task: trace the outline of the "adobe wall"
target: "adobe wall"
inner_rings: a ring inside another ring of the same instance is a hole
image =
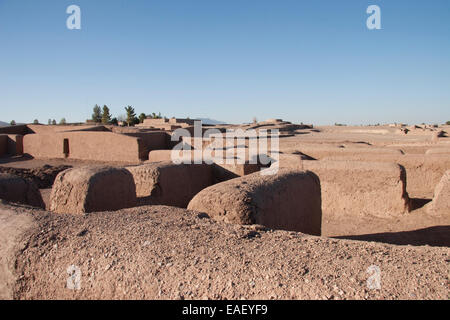
[[[23,154],[23,136],[19,134],[0,134],[0,156],[7,155],[16,156],[14,155],[19,155]]]
[[[150,126],[154,125],[158,125],[168,123],[168,119],[164,118],[155,119],[149,118],[147,118],[143,120],[143,125],[150,125]]]
[[[450,170],[447,170],[436,187],[434,192],[433,201],[429,204],[428,208],[428,212],[433,215],[443,215],[450,216]]]
[[[18,134],[23,135],[27,134],[31,132],[27,125],[16,125],[14,126],[0,127],[0,134]]]
[[[438,147],[429,149],[424,153],[427,154],[443,154],[450,155],[450,146],[448,147]]]
[[[177,165],[170,162],[160,162],[158,163],[147,163],[143,165],[127,167],[126,169],[133,175],[136,187],[136,193],[139,200],[140,204],[167,205],[185,208],[194,196],[203,189],[213,184],[212,166],[204,164],[181,164]]]
[[[402,150],[397,149],[370,147],[347,147],[341,148],[337,146],[333,147],[311,146],[304,145],[300,146],[294,148],[304,154],[314,158],[318,160],[328,157],[337,156],[350,156],[362,154],[363,155],[369,155],[373,157],[386,154],[393,156],[399,156],[403,154]]]
[[[114,133],[135,133],[148,132],[161,131],[160,129],[156,128],[139,128],[137,124],[136,126],[132,127],[128,127],[112,126],[108,126],[108,130],[109,129]]]
[[[257,172],[261,170],[262,166],[258,164],[242,163],[244,164],[235,163],[231,164],[221,163],[214,163],[213,166],[214,179],[215,183],[226,181],[235,178],[240,177],[251,174]]]
[[[4,134],[0,134],[0,157],[5,155],[7,154],[8,146],[8,135]]]
[[[206,213],[214,219],[239,224],[260,224],[270,228],[296,231],[316,235],[321,235],[321,223],[322,219],[320,182],[318,177],[313,172],[296,171],[281,169],[277,174],[269,175],[263,175],[259,173],[255,173],[242,177],[216,184],[203,190],[194,197],[188,205],[188,209]]]
[[[125,132],[121,134],[132,137],[137,137],[141,139],[143,144],[143,153],[145,153],[144,159],[148,159],[148,153],[153,150],[161,150],[168,149],[169,147],[170,135],[165,132],[156,131],[152,132]]]
[[[298,154],[279,154],[278,157],[278,161],[273,163],[272,163],[271,167],[274,168],[278,167],[279,168],[287,168],[295,170],[303,170],[303,161],[306,157],[302,155]]]
[[[445,154],[428,154],[426,155],[410,154],[396,156],[383,154],[379,155],[363,154],[361,153],[356,155],[336,156],[327,157],[322,160],[342,160],[365,161],[388,162],[401,164],[406,169],[407,181],[407,192],[411,198],[426,198],[431,199],[435,188],[446,170],[450,169],[450,157]]]
[[[324,161],[326,160],[313,161],[303,160],[303,169],[311,171],[318,175],[321,181],[322,197],[322,210],[324,216],[338,216],[342,215],[353,216],[377,216],[384,217],[402,214],[408,211],[409,207],[409,199],[406,190],[406,176],[405,169],[398,164],[390,163],[365,162],[351,161]]]
[[[28,124],[27,126],[29,130],[29,133],[43,134],[48,133],[58,132],[73,131],[110,131],[103,126],[91,125],[54,125],[32,124]]]
[[[9,155],[14,155],[12,156],[18,155],[22,155],[23,153],[23,135],[8,135],[8,139],[7,152]]]
[[[139,155],[143,153],[139,138],[107,132],[61,132],[51,134],[29,134],[24,137],[24,152],[36,158],[65,158],[64,149],[64,139],[68,139],[69,143],[69,154],[67,158],[72,159],[104,161],[140,162]]]

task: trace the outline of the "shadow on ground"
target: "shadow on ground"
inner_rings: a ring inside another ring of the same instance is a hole
[[[27,161],[32,159],[34,158],[28,155],[23,155],[21,156],[8,156],[0,157],[0,164],[17,163],[15,162]]]
[[[367,234],[363,235],[343,236],[334,237],[332,238],[342,239],[377,242],[399,245],[410,245],[417,246],[426,245],[433,246],[450,247],[450,226],[436,226],[427,228],[409,231],[386,233]]]
[[[411,198],[410,201],[411,208],[410,209],[411,211],[422,208],[424,206],[428,203],[432,201],[432,199],[424,198]]]

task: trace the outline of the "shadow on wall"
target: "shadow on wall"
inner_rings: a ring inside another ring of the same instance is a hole
[[[367,234],[363,235],[345,236],[334,237],[332,238],[342,239],[377,242],[399,245],[408,245],[419,246],[426,245],[433,246],[450,247],[450,226],[436,226],[427,228],[409,231],[386,233]]]

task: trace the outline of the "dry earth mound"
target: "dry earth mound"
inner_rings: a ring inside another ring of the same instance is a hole
[[[238,224],[260,224],[271,228],[289,230],[293,230],[315,235],[320,235],[321,229],[321,205],[320,182],[316,175],[310,172],[294,171],[283,169],[276,174],[270,174],[254,173],[243,177],[237,178],[211,186],[202,191],[193,198],[189,204],[189,209],[206,213],[215,219]]]
[[[79,214],[97,211],[115,210],[136,206],[136,190],[133,177],[126,169],[109,167],[81,167],[79,168],[69,169],[59,173],[55,180],[50,197],[50,210],[57,213],[75,213]]]

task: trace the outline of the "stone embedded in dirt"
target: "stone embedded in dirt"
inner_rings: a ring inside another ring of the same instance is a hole
[[[259,172],[242,177],[229,180],[209,187],[202,191],[193,198],[189,204],[188,209],[206,213],[215,219],[238,224],[259,224],[270,228],[297,231],[319,236],[321,232],[321,205],[320,182],[317,176],[313,172],[294,171],[286,169],[280,169],[277,174],[264,175]]]
[[[436,187],[434,194],[433,200],[430,204],[428,212],[434,215],[450,215],[450,170],[447,170],[440,181]]]
[[[133,177],[135,182],[137,195],[141,204],[162,204],[185,208],[194,196],[203,189],[213,184],[213,179],[212,166],[205,164],[175,164],[171,162],[159,162],[155,163],[147,163],[143,165],[126,167]]]
[[[309,170],[317,174],[320,178],[322,191],[322,207],[324,216],[334,215],[375,216],[385,216],[402,214],[408,211],[409,207],[409,199],[406,189],[406,175],[405,170],[402,166],[392,163],[363,162],[355,161],[342,161],[321,160],[317,161],[303,161],[304,170]]]
[[[26,180],[21,177],[14,175],[6,173],[0,173],[0,198],[11,202],[15,202],[29,205],[42,208],[46,208],[44,203],[37,187],[34,183]]]
[[[55,180],[50,197],[50,210],[57,213],[75,213],[79,214],[98,211],[115,210],[136,206],[136,191],[133,177],[127,169],[108,167],[79,167],[81,168],[69,169],[59,173]]]

